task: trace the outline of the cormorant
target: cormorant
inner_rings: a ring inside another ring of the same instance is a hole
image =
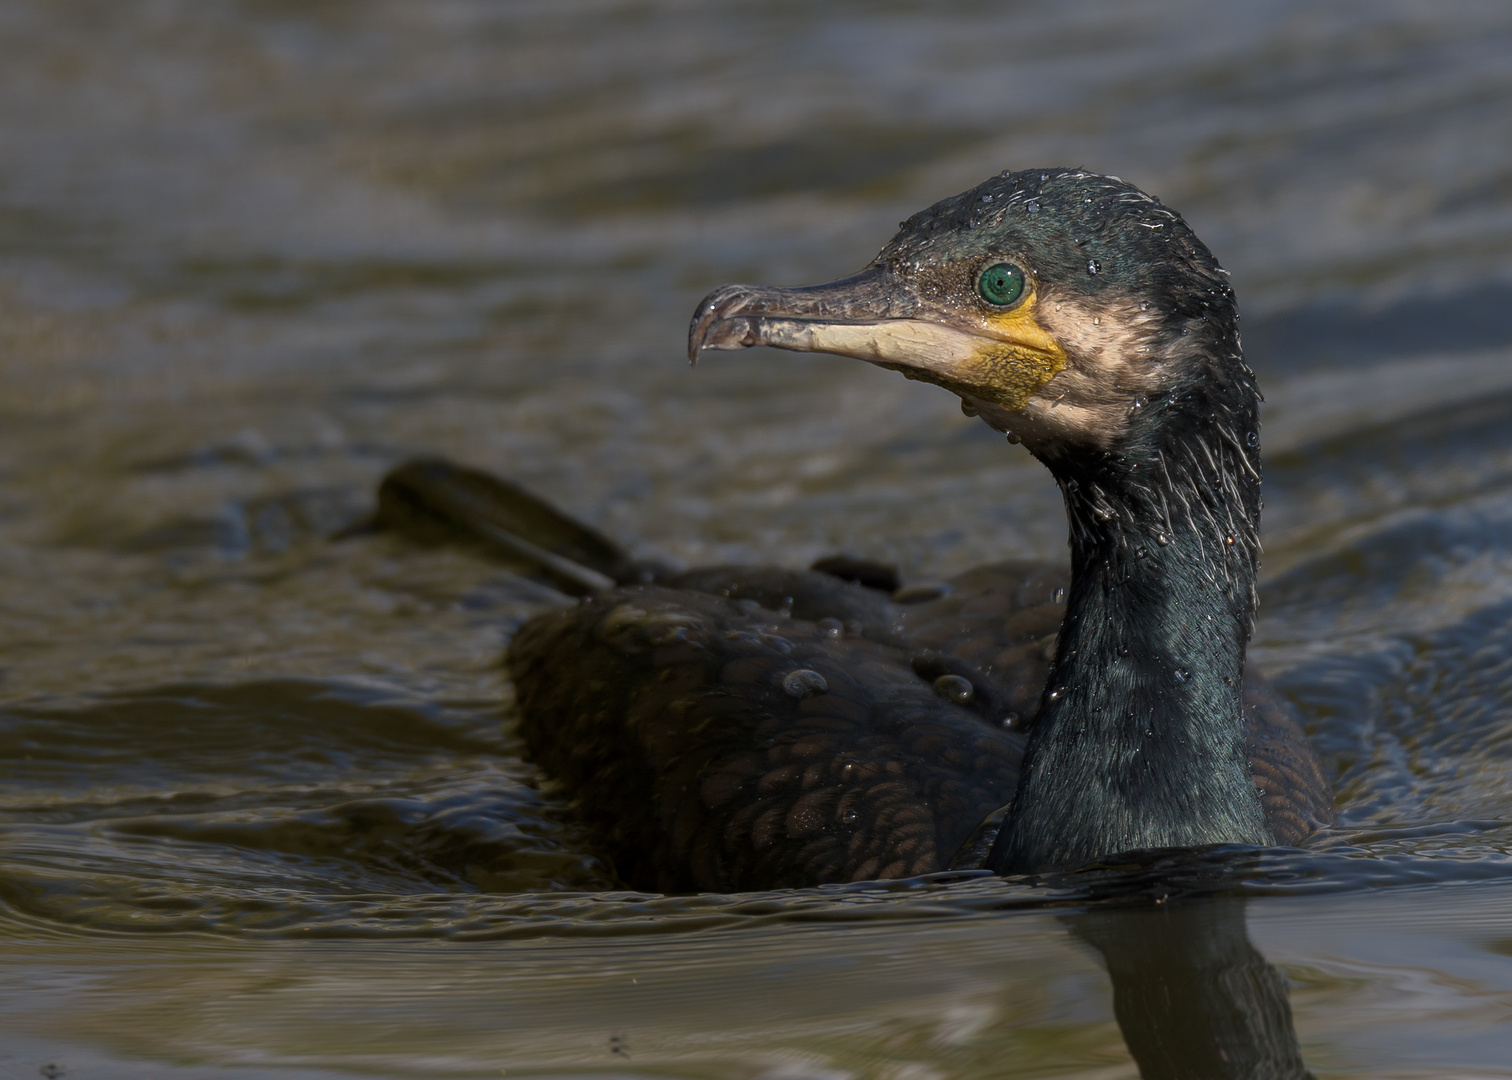
[[[1254,616],[1261,490],[1257,380],[1242,359],[1235,302],[1226,274],[1180,216],[1127,182],[1082,170],[1009,171],[914,215],[861,273],[826,285],[791,289],[724,285],[697,307],[688,354],[758,345],[853,356],[940,386],[1047,466],[1062,490],[1070,527],[1070,570],[1022,562],[979,568],[936,590],[896,590],[886,568],[839,558],[810,571],[716,567],[677,575],[631,564],[604,538],[483,475],[433,462],[406,465],[384,483],[386,504],[468,523],[584,600],[527,622],[507,649],[526,741],[536,762],[571,794],[625,883],[658,892],[733,891],[900,877],[966,866],[1013,874],[1069,868],[1140,850],[1220,844],[1295,844],[1333,816],[1333,800],[1314,755],[1285,703],[1243,670]]]

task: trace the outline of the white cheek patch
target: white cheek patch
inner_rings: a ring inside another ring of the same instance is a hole
[[[1154,348],[1159,315],[1130,302],[1093,302],[1085,298],[1064,299],[1047,297],[1038,310],[1039,323],[1067,350],[1067,366],[1037,392],[1007,426],[1032,446],[1041,442],[1071,442],[1105,449],[1120,440],[1127,427],[1130,410],[1138,399],[1156,394],[1164,381],[1166,362]]]

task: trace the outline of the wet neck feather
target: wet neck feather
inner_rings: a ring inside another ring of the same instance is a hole
[[[1063,489],[1071,529],[1072,585],[1052,671],[1029,742],[1014,803],[987,863],[997,872],[1027,872],[1078,865],[1127,851],[1223,843],[1272,844],[1243,744],[1242,676],[1254,605],[1259,497],[1254,400],[1246,399],[1247,378],[1231,404],[1203,391],[1165,398],[1143,415],[1118,451],[1046,460]]]

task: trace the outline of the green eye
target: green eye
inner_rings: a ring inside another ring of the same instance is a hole
[[[1007,306],[1018,300],[1023,293],[1025,285],[1025,276],[1023,270],[1013,264],[999,263],[988,268],[980,275],[977,286],[979,294],[989,303],[999,306]]]

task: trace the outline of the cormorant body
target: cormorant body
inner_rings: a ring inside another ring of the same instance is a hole
[[[886,569],[838,559],[817,570],[715,568],[678,574],[629,563],[595,533],[575,546],[549,514],[540,549],[565,563],[534,562],[584,602],[539,616],[520,629],[506,655],[531,755],[575,800],[626,884],[660,892],[746,890],[899,877],[969,865],[1012,874],[1076,866],[1139,850],[1219,844],[1295,844],[1334,815],[1332,798],[1307,741],[1284,703],[1243,668],[1254,612],[1260,502],[1258,388],[1240,353],[1235,304],[1224,272],[1179,216],[1119,179],[1056,168],[1004,174],[915,215],[867,268],[847,280],[798,290],[726,285],[700,304],[690,334],[690,353],[755,345],[856,356],[956,392],[964,409],[1021,442],[1049,468],[1063,491],[1070,525],[1070,570],[1016,562],[977,569],[937,589],[890,592]],[[390,501],[411,490],[447,488],[440,463],[391,479]]]

